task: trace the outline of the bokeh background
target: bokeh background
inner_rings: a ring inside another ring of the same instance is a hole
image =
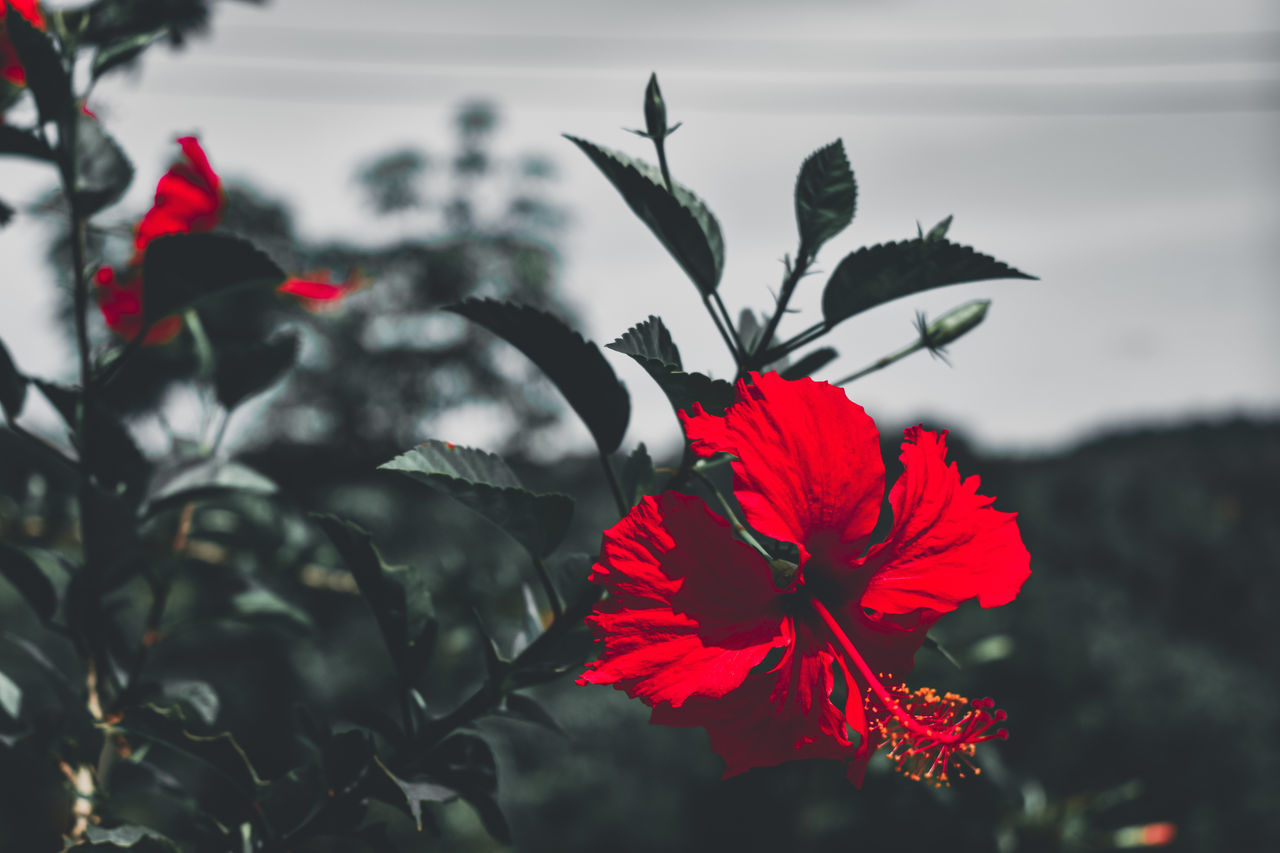
[[[552,308],[602,344],[651,313],[664,317],[688,364],[724,378],[733,371],[688,281],[562,131],[648,157],[644,142],[620,129],[640,126],[643,82],[656,69],[679,132],[669,141],[673,173],[707,200],[727,235],[723,295],[731,309],[767,310],[795,236],[791,192],[798,164],[813,148],[842,137],[860,185],[856,221],[819,258],[823,270],[860,245],[903,238],[954,214],[950,236],[1041,278],[957,286],[890,303],[844,324],[828,340],[842,355],[817,378],[838,378],[911,341],[914,311],[935,315],[972,297],[994,300],[985,324],[950,348],[951,366],[921,354],[850,387],[883,428],[888,459],[903,424],[952,428],[956,459],[1020,518],[1035,573],[1016,605],[996,611],[962,610],[936,633],[963,668],[925,652],[915,682],[996,697],[1012,716],[1010,742],[981,752],[982,778],[941,792],[894,779],[884,764],[855,792],[821,762],[762,770],[725,782],[701,732],[649,728],[644,708],[611,691],[552,684],[537,693],[566,731],[560,738],[500,720],[481,727],[499,750],[503,801],[520,850],[878,849],[1111,850],[1133,839],[1125,827],[1174,822],[1173,850],[1262,849],[1279,838],[1280,710],[1275,680],[1280,452],[1280,289],[1280,9],[1268,2],[791,2],[440,4],[282,0],[266,4],[216,3],[207,29],[100,85],[90,103],[133,158],[138,176],[127,198],[101,218],[127,225],[144,209],[180,135],[195,131],[232,190],[227,223],[301,269],[359,267],[374,284],[337,312],[303,320],[303,364],[285,385],[231,422],[225,447],[285,485],[285,511],[244,505],[202,521],[211,565],[240,549],[259,556],[247,571],[312,615],[275,646],[276,623],[244,636],[215,629],[156,657],[175,674],[191,673],[193,649],[216,647],[215,688],[252,674],[253,694],[222,693],[220,714],[267,771],[289,769],[279,743],[296,696],[340,718],[389,701],[370,622],[333,554],[305,530],[305,510],[340,511],[373,528],[386,552],[436,574],[449,643],[427,698],[442,712],[461,695],[479,657],[468,611],[478,603],[501,642],[516,642],[525,568],[463,511],[371,469],[425,437],[504,450],[534,487],[603,495],[583,429],[513,351],[433,309],[467,295],[501,296]],[[0,189],[21,214],[0,233],[1,336],[24,372],[68,379],[73,372],[56,223],[41,213],[51,185],[34,166],[1,162]],[[13,447],[0,456],[0,534],[54,548],[68,529],[69,488]],[[170,386],[155,417],[148,382],[191,372],[189,352],[158,353],[118,397],[150,451],[217,430],[200,395]],[[662,395],[627,358],[609,356],[633,395],[628,448],[645,441],[660,463],[678,454],[679,430]],[[437,810],[442,838],[404,836],[405,849],[489,849],[494,845],[464,804]],[[609,515],[582,499],[573,544],[589,554]],[[800,289],[792,333],[816,315],[821,285]],[[199,586],[171,617],[198,621]],[[10,600],[4,624],[37,632]],[[55,433],[53,417],[33,406],[29,425]]]

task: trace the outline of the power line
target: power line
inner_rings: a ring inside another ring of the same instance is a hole
[[[711,94],[691,89],[684,94],[682,109],[691,112],[766,116],[777,115],[978,116],[1031,117],[1140,116],[1280,112],[1280,80],[1246,81],[1169,81],[1127,85],[1058,83],[922,84],[915,83],[837,84],[785,88],[716,86]],[[313,103],[328,107],[373,108],[429,103],[453,103],[463,93],[441,87],[420,87],[423,76],[449,81],[460,75],[442,72],[414,77],[412,92],[401,87],[360,85],[347,78],[322,84],[310,73],[301,87],[282,86],[280,80],[248,75],[241,81],[226,73],[204,79],[198,88],[166,76],[134,94],[283,103]],[[468,93],[510,98],[523,109],[553,109],[560,112],[614,112],[618,104],[603,91],[560,86],[552,88],[514,75],[505,82],[518,86],[476,86],[473,78]]]
[[[279,24],[250,27],[230,25],[219,30],[218,52],[234,45],[263,48],[256,55],[295,46],[311,54],[338,60],[354,55],[367,62],[402,62],[401,54],[447,64],[486,65],[499,60],[518,65],[587,64],[596,67],[639,64],[659,66],[756,68],[768,60],[782,61],[796,70],[973,70],[1263,63],[1280,63],[1280,30],[1079,36],[944,38],[880,38],[870,39],[719,36],[587,36],[531,33],[509,34],[332,28]]]

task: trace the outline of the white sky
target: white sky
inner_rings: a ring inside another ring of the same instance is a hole
[[[767,307],[796,238],[791,196],[796,168],[810,150],[842,136],[859,182],[858,217],[818,258],[823,271],[860,245],[907,237],[954,213],[951,237],[1041,277],[1041,281],[968,284],[903,299],[846,322],[825,340],[842,353],[818,378],[839,377],[910,341],[915,309],[934,315],[972,298],[995,300],[985,325],[951,348],[952,369],[922,354],[852,386],[849,393],[883,423],[927,416],[930,426],[959,428],[985,445],[1022,451],[1056,446],[1118,424],[1240,412],[1280,413],[1280,290],[1280,3],[1063,0],[1036,2],[668,2],[390,2],[338,3],[327,0],[280,0],[264,8],[225,3],[217,10],[211,38],[195,40],[183,54],[152,50],[139,73],[107,80],[92,104],[135,161],[138,179],[118,214],[142,211],[179,133],[197,130],[216,168],[290,200],[306,235],[386,238],[364,221],[350,176],[356,163],[400,143],[445,149],[453,110],[462,99],[485,96],[502,109],[499,151],[548,153],[561,171],[554,195],[573,215],[563,245],[565,289],[586,320],[584,332],[603,344],[652,312],[664,316],[689,365],[723,376],[733,372],[690,283],[589,162],[558,134],[567,131],[647,158],[647,143],[618,129],[639,126],[643,83],[657,69],[673,118],[686,124],[669,142],[673,173],[707,200],[725,231],[728,258],[721,294],[732,310]],[[70,363],[48,332],[51,282],[38,254],[40,229],[19,221],[0,232],[0,334],[23,369],[51,374]],[[676,427],[660,394],[628,358],[607,354],[632,392],[635,413],[628,442],[671,443]],[[0,160],[0,195],[12,204],[33,199],[48,184],[36,166]],[[823,279],[815,275],[792,304],[805,310],[782,334],[815,322]]]

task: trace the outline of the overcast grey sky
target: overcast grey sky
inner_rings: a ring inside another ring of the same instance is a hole
[[[246,178],[291,201],[306,234],[386,238],[363,221],[349,176],[357,162],[396,143],[442,148],[452,110],[464,98],[487,97],[502,109],[501,151],[548,153],[560,169],[556,197],[573,215],[564,243],[564,287],[585,318],[587,334],[603,344],[651,312],[664,316],[689,364],[723,376],[732,373],[689,282],[589,162],[558,135],[567,131],[647,157],[646,143],[618,129],[640,124],[640,96],[650,70],[658,71],[674,119],[686,124],[670,143],[673,172],[707,200],[725,231],[728,260],[721,292],[731,311],[767,308],[795,239],[791,195],[796,169],[807,152],[842,136],[859,182],[858,218],[819,258],[823,271],[859,245],[907,237],[953,213],[952,237],[1041,277],[1041,281],[968,284],[900,300],[841,325],[828,339],[842,354],[819,378],[839,377],[910,341],[915,310],[935,315],[970,298],[994,299],[987,323],[951,348],[952,368],[922,355],[851,386],[850,393],[878,419],[894,424],[925,415],[932,426],[960,428],[987,446],[1024,450],[1057,446],[1118,424],[1237,412],[1280,413],[1280,288],[1280,3],[1147,0],[732,2],[390,2],[339,3],[328,0],[278,0],[264,8],[227,3],[217,8],[212,35],[179,54],[150,52],[138,74],[107,81],[94,102],[135,162],[139,177],[120,211],[142,211],[179,133],[196,130],[223,176]],[[25,370],[49,372],[66,359],[49,344],[50,283],[34,249],[40,229],[19,221],[0,233],[0,263],[7,295],[0,333]],[[660,395],[629,359],[608,355],[632,391],[635,414],[628,442],[670,443],[676,427]],[[28,165],[0,162],[0,192],[10,203],[36,197],[46,177]],[[795,332],[815,319],[823,277],[813,277],[794,303],[810,312],[789,327]]]

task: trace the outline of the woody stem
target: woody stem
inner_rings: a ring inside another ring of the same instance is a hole
[[[816,613],[826,625],[834,638],[860,673],[884,708],[896,718],[911,735],[945,746],[953,746],[963,743],[968,735],[967,728],[953,725],[949,730],[940,732],[923,724],[909,712],[892,696],[856,649],[824,604],[813,596],[810,601]]]

